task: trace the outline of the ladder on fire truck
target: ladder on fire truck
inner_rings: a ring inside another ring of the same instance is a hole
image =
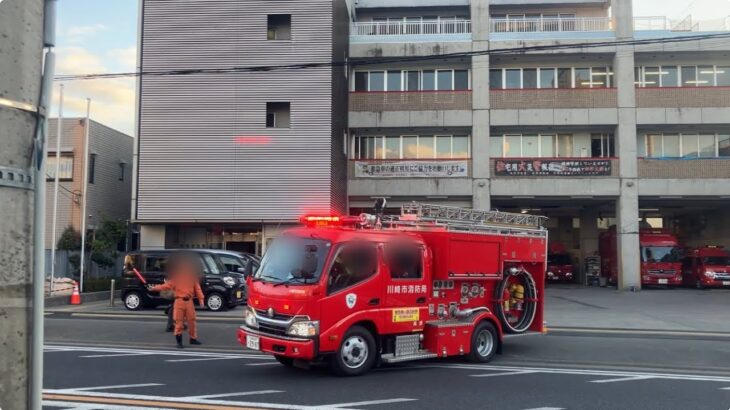
[[[517,234],[547,238],[547,229],[543,226],[548,217],[536,215],[512,213],[497,211],[488,211],[448,206],[427,204],[414,202],[401,205],[401,215],[387,222],[397,226],[413,226],[419,228],[427,228],[435,225],[451,230],[490,234]]]

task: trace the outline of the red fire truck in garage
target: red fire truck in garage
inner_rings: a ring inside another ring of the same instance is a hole
[[[707,287],[730,287],[730,253],[721,246],[716,246],[709,245],[701,248],[692,249],[687,252],[683,261],[683,275],[685,285],[694,286],[699,289]]]
[[[543,331],[544,275],[546,266],[547,232],[543,225],[545,217],[420,204],[403,205],[400,217],[381,217],[385,201],[380,199],[375,216],[364,214],[358,217],[310,216],[301,219],[305,226],[292,229],[274,241],[267,251],[255,276],[249,279],[249,305],[244,314],[245,323],[238,331],[238,340],[245,347],[274,355],[278,361],[288,366],[327,361],[338,375],[360,375],[376,364],[464,355],[475,362],[488,362],[499,351],[506,336]]]
[[[642,285],[666,285],[675,286],[682,285],[681,252],[677,238],[671,233],[658,229],[641,229],[639,233],[640,249],[640,272]],[[602,274],[613,284],[617,283],[618,271],[617,237],[615,226],[611,226],[607,232],[601,232],[599,240],[599,250],[602,266]]]
[[[571,257],[562,243],[554,242],[549,245],[549,250],[547,260],[547,272],[546,276],[548,281],[565,282],[570,282],[574,280],[574,268]]]

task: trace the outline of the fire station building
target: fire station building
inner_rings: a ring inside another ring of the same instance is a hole
[[[548,215],[552,241],[563,243],[578,264],[597,252],[599,232],[615,224],[620,260],[619,287],[640,286],[639,227],[646,224],[670,230],[687,246],[730,243],[730,41],[706,37],[730,30],[730,19],[703,21],[634,16],[631,0],[321,0],[170,1],[144,0],[141,12],[140,49],[142,70],[204,69],[201,73],[173,76],[144,76],[140,82],[138,158],[133,218],[139,227],[141,247],[218,247],[261,252],[269,239],[305,212],[359,212],[370,208],[375,197],[386,197],[392,210],[410,201]],[[322,63],[303,69],[277,66]],[[253,71],[236,71],[230,67],[258,67]]]

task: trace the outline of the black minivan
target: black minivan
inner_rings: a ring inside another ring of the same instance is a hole
[[[246,255],[234,252],[209,249],[189,249],[184,250],[160,250],[136,251],[128,253],[124,260],[130,259],[135,269],[141,274],[148,284],[156,285],[164,282],[166,277],[166,264],[170,255],[175,252],[187,252],[199,255],[203,276],[201,280],[201,288],[205,297],[205,306],[212,311],[220,311],[246,303],[247,296],[245,279],[248,275],[252,274],[258,265],[257,259],[251,255]],[[171,301],[160,296],[159,292],[150,292],[139,279],[134,271],[124,269],[122,285],[121,298],[125,307],[130,310],[138,310],[145,307],[152,308],[162,305],[168,305]]]

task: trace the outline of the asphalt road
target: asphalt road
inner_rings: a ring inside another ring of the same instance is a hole
[[[163,331],[164,318],[128,319],[51,315],[46,318],[45,391],[46,408],[104,409],[134,408],[215,409],[268,408],[291,409],[506,409],[515,410],[538,409],[730,409],[730,339],[723,337],[647,336],[640,333],[614,334],[565,332],[508,339],[503,353],[488,365],[474,365],[456,358],[385,366],[359,378],[336,378],[324,368],[288,369],[266,356],[240,348],[235,339],[236,321],[202,321],[199,335],[205,346],[180,350],[173,348],[173,336]]]

